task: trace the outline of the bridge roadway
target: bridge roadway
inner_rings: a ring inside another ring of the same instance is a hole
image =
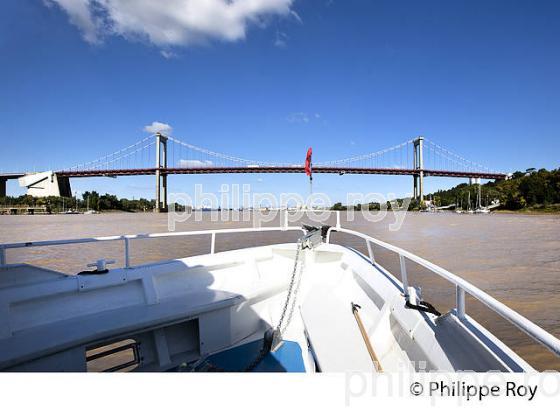
[[[390,175],[406,175],[410,176],[419,175],[422,171],[424,176],[469,178],[475,178],[495,180],[507,179],[507,174],[502,173],[480,172],[419,169],[375,168],[345,167],[325,167],[317,166],[313,168],[313,173],[320,174],[367,174]],[[196,174],[257,173],[305,173],[304,166],[247,166],[245,167],[204,167],[182,168],[159,168],[161,174]],[[76,178],[81,177],[110,177],[136,175],[155,175],[157,168],[129,169],[97,170],[90,170],[74,171],[70,170],[56,171],[59,176]]]

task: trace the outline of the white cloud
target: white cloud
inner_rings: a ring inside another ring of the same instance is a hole
[[[171,51],[167,50],[161,50],[160,53],[165,59],[173,59],[178,57],[179,56],[175,53]]]
[[[213,165],[213,162],[209,160],[203,160],[205,161],[197,160],[190,160],[183,159],[179,160],[179,167],[195,168],[208,167]]]
[[[303,24],[303,20],[301,18],[298,13],[292,10],[291,9],[290,14],[298,23]]]
[[[84,40],[90,43],[98,43],[99,39],[97,33],[98,31],[97,22],[92,12],[90,0],[44,0],[45,4],[50,7],[53,3],[58,4],[61,8],[65,10],[69,16],[70,22],[80,28]]]
[[[276,35],[274,43],[275,46],[281,48],[286,47],[287,43],[288,36],[284,33],[280,31],[276,30]]]
[[[172,133],[173,128],[169,124],[163,123],[156,121],[155,121],[151,123],[153,124],[147,125],[144,127],[144,131],[153,134],[159,132],[163,134],[167,134],[168,135]]]
[[[309,123],[310,119],[308,114],[304,112],[293,112],[295,113],[290,113],[287,118],[287,121],[291,123]]]
[[[321,116],[319,113],[315,113],[311,114],[306,112],[294,112],[289,114],[286,118],[287,121],[291,123],[309,123],[313,121],[317,121],[321,120]]]
[[[213,40],[236,41],[245,38],[248,26],[252,24],[262,27],[266,19],[273,15],[297,18],[290,8],[294,0],[168,0],[164,1],[146,0],[43,0],[47,4],[56,4],[68,14],[71,22],[80,29],[85,40],[90,43],[99,43],[107,35],[118,35],[126,38],[146,40],[158,46],[164,47],[183,46]]]

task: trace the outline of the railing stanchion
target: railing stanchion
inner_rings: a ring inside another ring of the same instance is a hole
[[[465,317],[465,293],[464,289],[459,286],[456,286],[456,305],[457,315],[459,319],[464,319]]]
[[[0,266],[5,266],[7,263],[6,253],[6,249],[2,246],[1,248],[0,246]]]
[[[407,300],[408,300],[409,296],[409,289],[407,273],[406,266],[406,261],[405,257],[401,254],[399,254],[401,273],[401,279],[403,286],[404,295]]]
[[[211,249],[210,253],[213,254],[215,253],[215,239],[216,235],[215,232],[212,232],[211,237]]]
[[[125,259],[125,268],[130,268],[130,253],[129,238],[124,237]]]
[[[373,251],[371,242],[368,240],[366,240],[367,247],[370,260],[372,264],[375,264],[375,259]]]
[[[340,211],[337,211],[336,214],[336,228],[339,229],[341,228],[340,221]]]

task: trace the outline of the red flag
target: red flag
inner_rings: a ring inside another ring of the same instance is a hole
[[[307,153],[305,163],[305,172],[307,176],[312,177],[312,149],[313,148],[309,147]]]

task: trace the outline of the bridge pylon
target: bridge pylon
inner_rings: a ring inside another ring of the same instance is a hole
[[[5,197],[6,195],[6,185],[7,179],[5,178],[0,178],[0,197]]]
[[[167,193],[167,172],[161,172],[162,169],[167,169],[167,144],[168,138],[160,133],[156,133],[156,185],[155,212],[168,212]]]
[[[413,141],[414,151],[413,159],[414,161],[414,169],[420,172],[413,175],[414,189],[414,199],[422,202],[424,199],[424,158],[423,151],[424,141],[424,137],[420,136]]]

